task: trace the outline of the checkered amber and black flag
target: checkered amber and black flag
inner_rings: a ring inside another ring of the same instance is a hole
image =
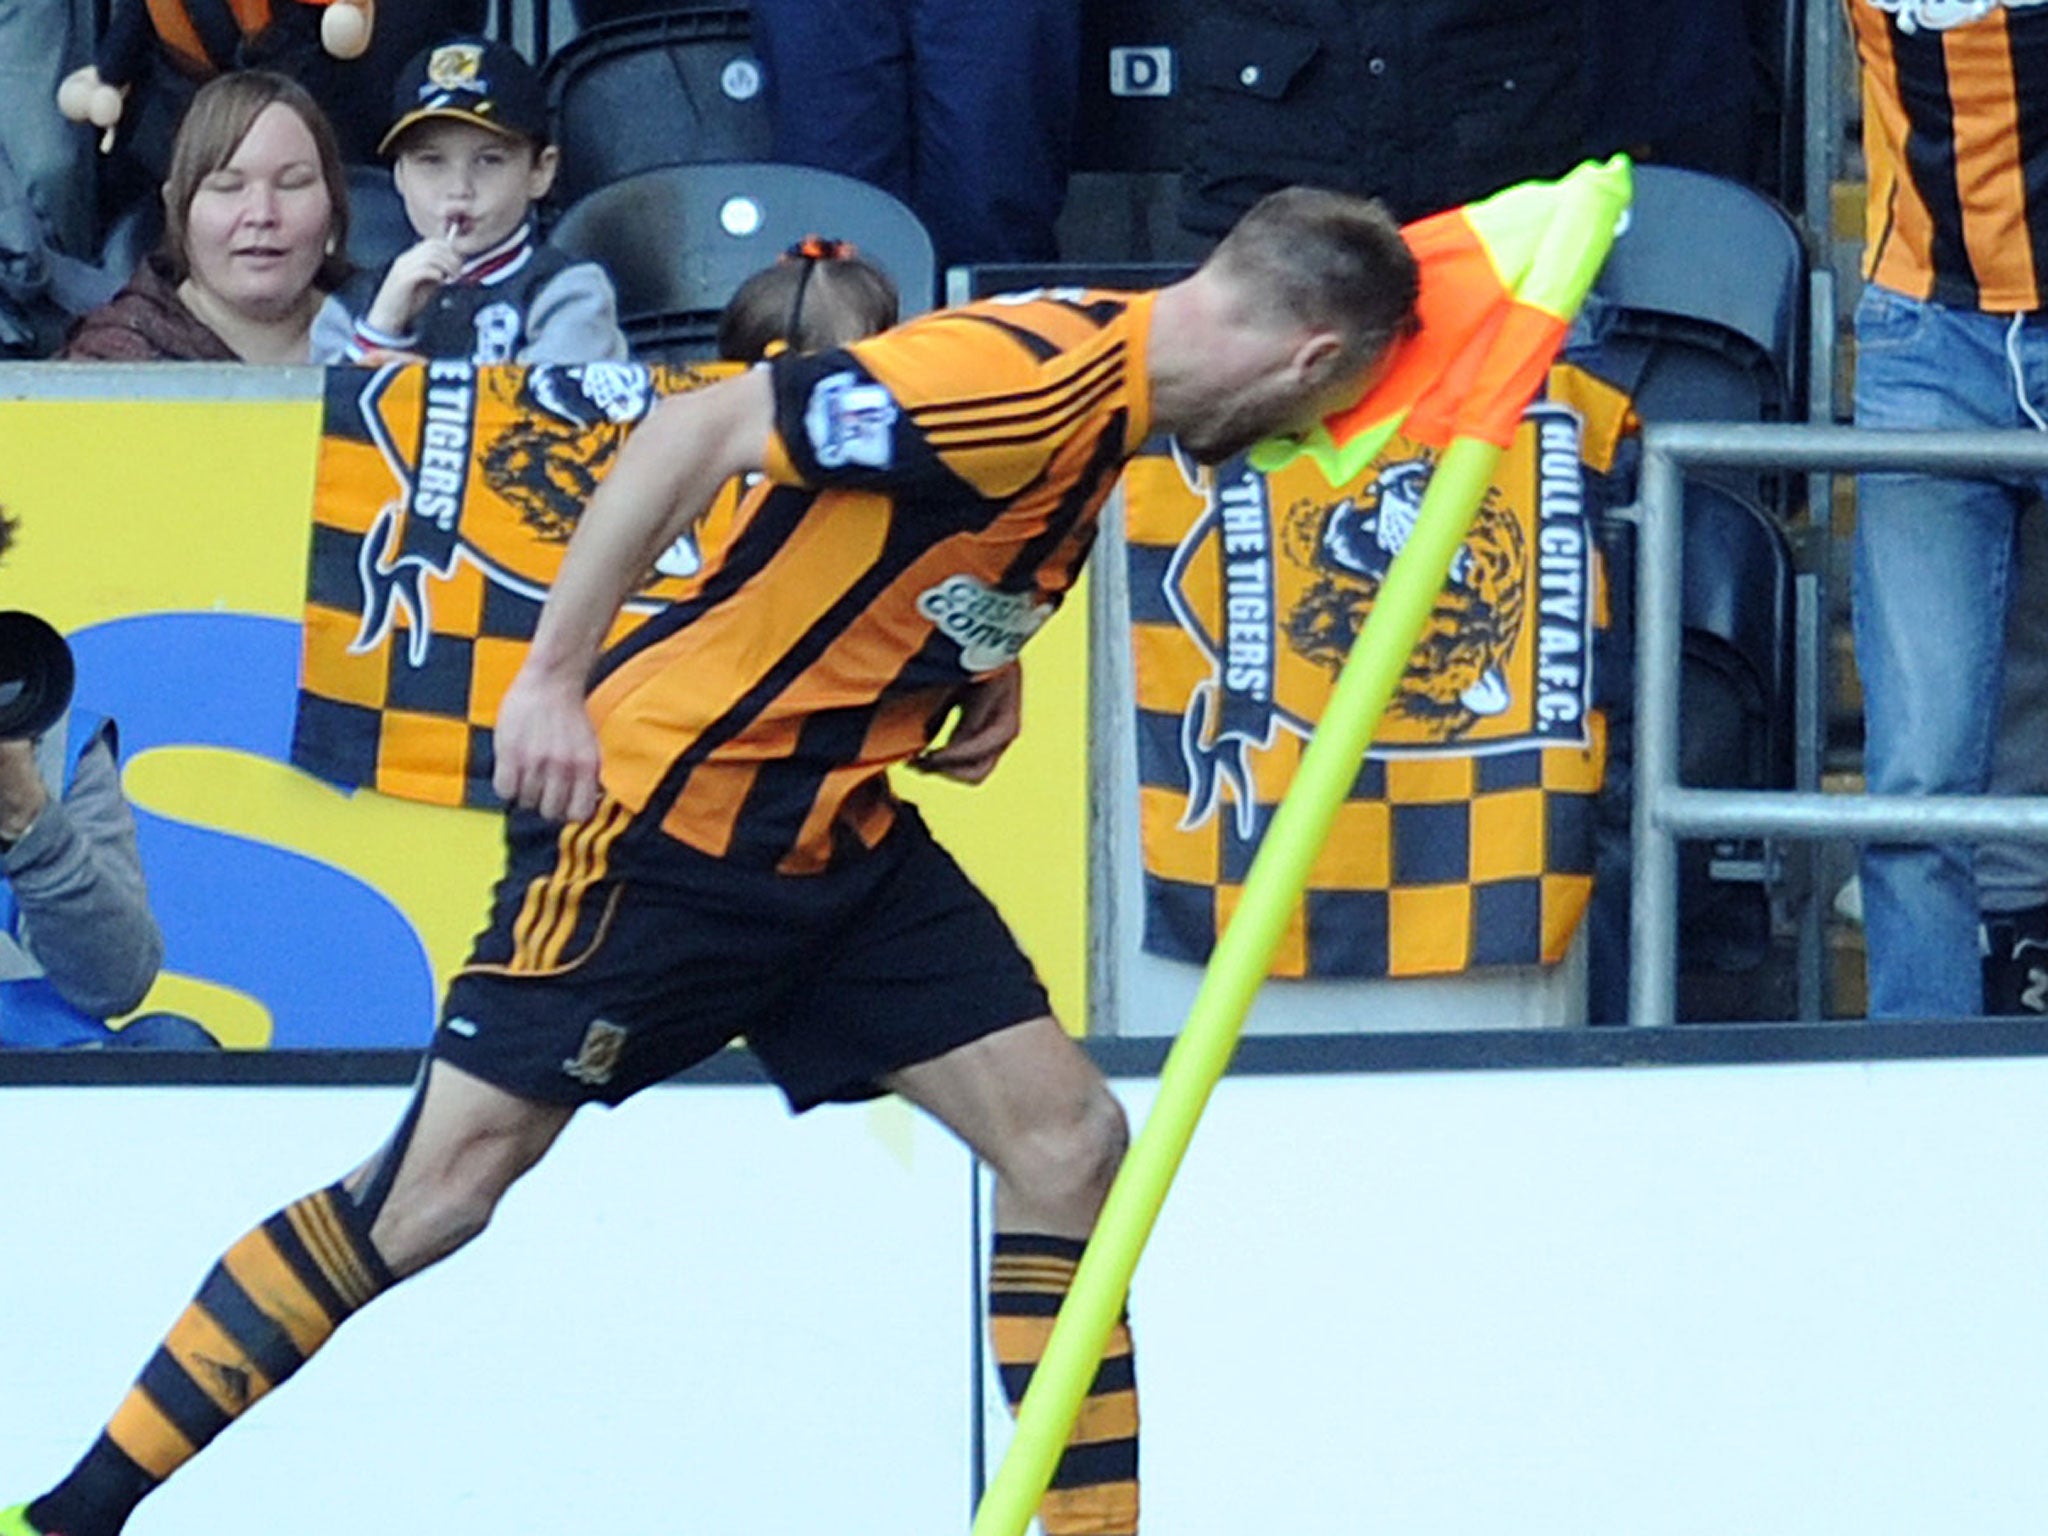
[[[1594,694],[1594,641],[1606,624],[1605,595],[1589,509],[1589,476],[1605,473],[1633,420],[1626,396],[1575,368],[1559,364],[1518,428],[1291,920],[1273,974],[1296,977],[1404,977],[1561,960],[1591,893],[1593,815],[1606,757],[1605,719]],[[1358,476],[1335,490],[1305,458],[1266,475],[1235,459],[1202,485],[1160,445],[1132,462],[1123,479],[1134,649],[1146,950],[1171,958],[1204,962],[1239,899],[1253,856],[1389,565],[1408,535],[1435,462],[1434,452],[1398,434]]]
[[[377,369],[328,370],[309,553],[301,677],[291,756],[296,765],[332,782],[445,805],[494,805],[492,729],[496,709],[520,664],[580,511],[631,430],[661,395],[692,389],[735,371],[731,364],[679,370],[612,363],[526,367],[437,361]],[[696,537],[667,551],[620,617],[613,640],[689,589],[705,549],[729,523],[736,494],[728,489]]]

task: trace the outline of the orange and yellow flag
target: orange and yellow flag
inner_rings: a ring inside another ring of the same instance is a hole
[[[1506,448],[1529,401],[1536,395],[1601,264],[1630,199],[1630,162],[1620,156],[1603,163],[1588,162],[1556,182],[1519,184],[1485,199],[1404,226],[1403,233],[1420,266],[1419,330],[1402,345],[1388,374],[1360,401],[1330,417],[1305,439],[1263,443],[1250,455],[1255,468],[1271,472],[1306,452],[1336,485],[1355,478],[1397,431],[1436,450],[1463,436]]]

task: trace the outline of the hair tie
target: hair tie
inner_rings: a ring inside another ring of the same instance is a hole
[[[804,301],[812,274],[820,262],[848,259],[854,254],[854,248],[850,242],[810,234],[788,247],[781,260],[802,262],[802,268],[792,298],[783,334],[794,348],[798,341]]]
[[[856,254],[856,247],[849,241],[809,234],[791,245],[783,252],[782,259],[791,261],[800,260],[808,262],[849,259]]]

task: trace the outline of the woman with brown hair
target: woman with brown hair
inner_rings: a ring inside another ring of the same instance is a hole
[[[346,250],[348,219],[346,180],[332,128],[310,95],[293,80],[263,70],[219,76],[198,91],[179,128],[163,193],[166,221],[163,240],[118,295],[77,322],[59,356],[69,360],[306,362],[311,323],[325,295],[347,275]]]

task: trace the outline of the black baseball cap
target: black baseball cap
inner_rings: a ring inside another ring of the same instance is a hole
[[[398,137],[415,123],[432,118],[449,118],[544,144],[547,140],[546,101],[539,75],[515,49],[503,43],[471,36],[436,44],[415,56],[400,74],[394,93],[393,121],[379,145],[379,153],[389,153]]]

